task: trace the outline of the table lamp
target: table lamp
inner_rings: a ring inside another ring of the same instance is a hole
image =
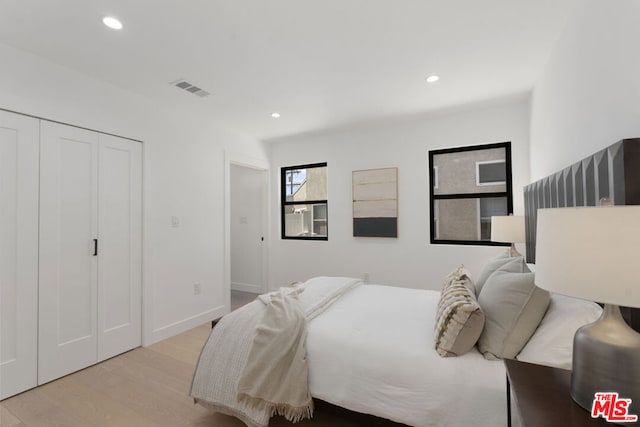
[[[617,392],[620,399],[632,399],[629,413],[640,415],[640,335],[628,326],[622,317],[619,306],[640,307],[640,274],[638,270],[640,259],[640,206],[612,206],[608,207],[593,207],[542,209],[538,210],[536,252],[536,285],[549,291],[605,304],[602,316],[596,322],[581,327],[574,335],[571,392],[572,400],[591,412],[596,392]]]
[[[491,216],[491,241],[511,243],[511,248],[510,252],[511,256],[522,256],[515,248],[515,243],[523,243],[526,241],[525,236],[525,227],[524,216],[516,216],[511,215],[507,216]]]

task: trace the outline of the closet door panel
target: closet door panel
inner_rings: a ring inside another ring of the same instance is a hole
[[[98,287],[99,291],[98,324],[98,359],[103,360],[141,345],[141,218],[142,212],[141,193],[142,189],[141,144],[130,140],[101,134],[100,139],[99,164],[99,272]]]
[[[98,133],[54,123],[42,121],[41,126],[40,234],[39,357],[39,383],[41,384],[92,364],[97,361],[97,258],[94,254],[94,241],[97,237],[97,187]]]
[[[37,346],[38,246],[38,229],[39,123],[36,119],[0,110],[0,334],[0,400],[36,386],[37,382]]]

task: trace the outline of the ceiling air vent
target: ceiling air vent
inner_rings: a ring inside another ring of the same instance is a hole
[[[196,95],[200,97],[205,97],[210,95],[210,93],[204,90],[199,87],[192,84],[182,79],[169,83],[179,88],[187,91]]]

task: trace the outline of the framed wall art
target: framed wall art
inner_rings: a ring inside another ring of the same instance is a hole
[[[398,213],[397,194],[398,190],[397,181],[398,168],[389,168],[352,171],[353,220],[353,237],[388,237],[395,238],[399,235],[397,231]]]

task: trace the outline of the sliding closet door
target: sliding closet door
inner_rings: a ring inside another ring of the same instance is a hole
[[[98,294],[98,360],[103,360],[141,345],[141,199],[142,183],[141,152],[142,147],[140,143],[108,135],[100,134],[99,165],[99,217]]]
[[[64,125],[42,121],[41,126],[40,224],[39,327],[39,366],[38,379],[40,384],[93,364],[97,359],[97,259],[94,241],[97,237],[98,133]]]
[[[39,135],[38,120],[0,110],[0,400],[35,386],[37,382],[37,321],[38,269],[38,183]]]

